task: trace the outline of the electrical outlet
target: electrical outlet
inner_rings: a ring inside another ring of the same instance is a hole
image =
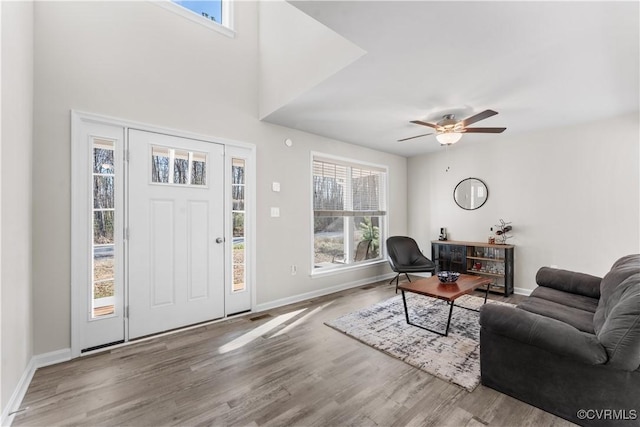
[[[280,217],[280,211],[279,207],[271,207],[271,217]]]
[[[295,265],[291,265],[291,275],[294,276],[297,274],[297,266]]]

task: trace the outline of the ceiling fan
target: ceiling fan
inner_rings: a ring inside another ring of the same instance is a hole
[[[441,145],[450,145],[459,141],[463,133],[501,133],[507,128],[501,127],[475,127],[471,128],[466,126],[498,114],[498,112],[489,109],[482,112],[462,120],[457,120],[453,114],[445,114],[441,120],[434,124],[418,120],[410,121],[412,123],[433,128],[436,130],[436,138]],[[400,142],[433,134],[434,132],[397,140]]]

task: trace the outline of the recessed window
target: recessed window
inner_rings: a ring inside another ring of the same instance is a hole
[[[314,271],[340,268],[382,259],[382,243],[385,239],[384,235],[386,216],[386,169],[350,161],[314,156],[312,169],[313,181],[313,233],[314,237],[313,254]]]

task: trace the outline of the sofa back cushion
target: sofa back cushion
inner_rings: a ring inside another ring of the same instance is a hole
[[[606,348],[609,358],[607,364],[615,368],[627,370],[634,370],[640,368],[640,255],[630,255],[617,260],[610,272],[602,279],[600,292],[601,296],[594,318],[594,329],[599,341]]]

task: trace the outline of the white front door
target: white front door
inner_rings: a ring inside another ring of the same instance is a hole
[[[218,318],[224,317],[225,278],[224,269],[224,170],[224,145],[138,130],[129,130],[129,151],[128,236],[129,240],[128,269],[129,339],[135,338]]]

